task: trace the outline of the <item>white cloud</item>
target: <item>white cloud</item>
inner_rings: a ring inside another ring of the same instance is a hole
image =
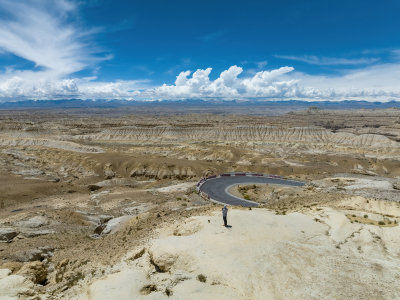
[[[292,60],[304,62],[309,64],[318,65],[360,65],[371,64],[379,61],[381,59],[377,58],[354,58],[350,59],[346,58],[325,57],[311,56],[312,55],[305,56],[293,56],[279,55],[275,55],[275,57],[288,60]]]
[[[279,100],[292,99],[315,100],[338,100],[349,99],[386,101],[393,99],[400,100],[400,63],[376,63],[379,59],[372,58],[348,59],[307,56],[303,57],[285,57],[289,59],[301,60],[312,64],[329,65],[359,65],[357,69],[342,71],[341,75],[329,76],[311,75],[299,72],[288,66],[270,70],[261,70],[266,66],[266,62],[259,62],[256,69],[245,72],[241,67],[233,66],[220,73],[217,79],[210,79],[212,68],[200,69],[193,72],[184,70],[176,78],[175,83],[152,87],[149,80],[118,80],[111,82],[99,82],[96,77],[74,78],[73,73],[92,67],[96,70],[96,64],[108,57],[100,57],[94,45],[89,42],[90,32],[78,28],[70,21],[70,17],[77,9],[75,2],[64,0],[28,0],[22,1],[0,0],[0,9],[4,14],[0,20],[0,53],[10,53],[32,62],[37,66],[32,70],[20,70],[8,66],[0,75],[0,101],[15,101],[27,99],[60,99],[71,98],[94,99],[121,99],[144,100],[181,99],[195,98],[200,99],[250,99]],[[181,70],[186,63],[182,61]],[[393,49],[393,55],[398,54]]]
[[[178,99],[193,98],[221,98],[228,99],[250,97],[262,97],[266,98],[275,97],[285,97],[287,93],[292,94],[291,88],[296,84],[296,80],[282,80],[281,76],[292,71],[293,67],[284,67],[270,71],[263,71],[257,72],[254,76],[245,78],[238,78],[243,71],[242,67],[232,66],[227,70],[223,71],[218,78],[213,81],[208,78],[212,70],[210,67],[204,70],[199,69],[193,73],[192,77],[188,78],[192,72],[188,71],[182,72],[178,75],[174,85],[163,85],[151,91],[154,97],[163,98],[174,98]]]
[[[180,73],[176,78],[175,83],[170,85],[166,84],[156,87],[151,87],[149,80],[131,81],[98,82],[96,77],[76,78],[51,78],[51,72],[17,71],[10,71],[13,76],[7,78],[7,74],[0,76],[0,101],[28,99],[60,99],[71,98],[94,99],[118,99],[139,100],[222,99],[230,100],[243,99],[282,100],[298,99],[303,100],[343,100],[348,99],[378,101],[400,100],[400,65],[394,64],[385,64],[351,71],[336,77],[310,75],[295,71],[293,67],[283,67],[272,70],[258,72],[251,76],[245,76],[242,67],[232,66],[223,72],[214,80],[210,80],[211,68],[199,69],[194,72],[186,71]]]
[[[12,53],[27,60],[34,62],[36,66],[42,67],[55,73],[62,75],[69,74],[82,70],[95,58],[91,56],[84,42],[80,41],[85,33],[78,30],[66,22],[67,14],[74,9],[74,3],[66,1],[18,1],[2,0],[0,3],[0,9],[7,14],[7,18],[3,18],[0,22],[0,48],[7,52]],[[47,10],[43,9],[46,3]]]
[[[181,72],[173,85],[164,84],[160,87],[149,89],[137,95],[136,99],[176,99],[199,98],[208,99],[212,98],[229,99],[260,99],[269,100],[273,99],[284,100],[292,99],[309,100],[344,100],[349,99],[373,101],[379,101],[400,100],[400,63],[376,65],[349,71],[336,76],[326,76],[310,75],[295,71],[293,67],[283,67],[268,71],[260,71],[251,76],[241,77],[243,69],[237,66],[233,66],[222,72],[218,78],[210,81],[211,68],[196,71],[191,75],[190,71]]]
[[[386,64],[380,64],[363,68],[352,70],[336,76],[325,76],[309,75],[302,73],[295,72],[293,76],[299,79],[299,84],[306,90],[312,90],[319,91],[320,97],[330,97],[327,99],[349,99],[374,100],[387,101],[393,99],[400,100],[400,63],[390,63]],[[325,94],[329,91],[328,95]]]
[[[26,60],[33,62],[36,67],[32,70],[18,70],[8,67],[0,75],[0,100],[23,99],[27,98],[38,99],[56,98],[63,95],[79,96],[79,89],[75,79],[65,78],[69,75],[82,70],[96,63],[109,57],[99,57],[94,46],[89,47],[88,37],[91,33],[76,27],[68,20],[70,14],[76,10],[75,2],[64,0],[53,1],[49,0],[31,0],[23,1],[1,0],[0,5],[0,10],[4,15],[0,21],[0,53],[11,53]]]
[[[80,98],[85,99],[133,99],[141,93],[140,91],[149,88],[148,81],[144,80],[135,80],[108,82],[93,81],[97,77],[91,77],[79,79],[78,78],[70,79],[50,79],[45,76],[42,77],[35,72],[31,72],[32,77],[28,76],[28,72],[24,72],[24,77],[14,76],[6,80],[0,80],[0,101],[35,99],[53,100],[62,99]]]

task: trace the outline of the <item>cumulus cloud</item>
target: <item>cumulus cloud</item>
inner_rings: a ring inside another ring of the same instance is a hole
[[[96,81],[96,77],[66,79],[68,78],[49,78],[49,72],[37,75],[41,72],[23,71],[21,77],[16,70],[12,77],[0,76],[0,100],[31,99],[63,99],[67,98],[100,99],[155,100],[212,99],[236,100],[241,99],[276,100],[289,100],[293,99],[308,100],[340,100],[349,99],[378,101],[400,100],[399,80],[400,76],[400,65],[388,64],[351,71],[336,77],[311,75],[295,71],[293,67],[287,66],[271,70],[258,72],[251,76],[245,76],[242,68],[234,65],[222,72],[215,80],[210,79],[212,68],[199,69],[194,72],[184,71],[177,76],[174,84],[164,84],[153,88],[149,80],[134,80],[107,82]]]
[[[293,67],[287,66],[267,71],[260,71],[251,76],[241,77],[243,69],[237,66],[232,66],[228,69],[220,73],[219,78],[210,81],[211,68],[197,70],[192,73],[188,71],[181,72],[176,79],[175,84],[169,85],[165,84],[159,87],[147,90],[143,93],[138,93],[137,98],[146,97],[150,99],[186,99],[190,98],[211,99],[235,99],[284,100],[292,99],[309,100],[343,100],[348,99],[378,101],[400,100],[400,63],[383,64],[347,71],[337,76],[328,76],[310,75],[295,71]]]
[[[174,85],[163,85],[153,90],[154,96],[161,97],[181,99],[190,98],[223,98],[228,99],[248,97],[262,97],[266,98],[275,97],[285,97],[292,93],[292,88],[295,87],[297,81],[292,79],[284,80],[282,76],[294,70],[292,67],[282,67],[278,69],[269,71],[262,71],[258,72],[252,77],[239,78],[239,75],[243,72],[242,68],[235,65],[224,71],[220,74],[218,78],[214,80],[210,80],[209,76],[212,70],[211,68],[203,69],[199,69],[193,73],[190,78],[191,72],[189,71],[182,72],[178,75]]]

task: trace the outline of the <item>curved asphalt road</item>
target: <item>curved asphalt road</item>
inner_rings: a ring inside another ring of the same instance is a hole
[[[235,176],[221,176],[223,177],[210,179],[205,182],[201,185],[200,190],[210,196],[211,199],[215,200],[224,204],[239,206],[252,207],[258,206],[258,203],[246,200],[232,195],[228,193],[229,186],[240,184],[258,184],[262,183],[269,184],[277,184],[291,186],[302,186],[305,184],[301,182],[275,178],[263,177]]]

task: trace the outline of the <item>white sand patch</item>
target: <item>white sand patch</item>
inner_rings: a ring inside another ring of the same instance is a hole
[[[196,185],[196,182],[184,182],[186,183],[182,183],[169,186],[165,187],[152,189],[152,191],[155,191],[163,193],[178,192],[184,192],[193,187]]]
[[[343,189],[352,190],[371,189],[384,191],[393,190],[393,184],[390,179],[385,179],[381,177],[359,178],[361,177],[331,177],[321,180],[317,180],[313,182],[320,187],[326,188],[334,186],[339,186],[345,188]]]
[[[372,189],[387,190],[391,190],[392,188],[392,184],[390,181],[384,180],[370,179],[358,178],[354,178],[354,183],[346,185],[345,189],[351,190],[362,189]]]
[[[305,165],[298,162],[291,161],[285,160],[283,161],[288,165],[298,167],[304,167]]]
[[[238,165],[249,166],[253,164],[248,160],[243,159],[238,161],[235,163]]]
[[[369,212],[373,212],[379,214],[385,214],[392,215],[396,217],[400,217],[400,203],[389,201],[381,201],[370,199],[365,198],[361,196],[356,196],[349,198],[345,198],[336,204],[337,206],[348,207],[350,206],[362,211]]]

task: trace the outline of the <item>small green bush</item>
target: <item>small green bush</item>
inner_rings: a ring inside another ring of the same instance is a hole
[[[368,218],[368,215],[364,215],[364,218]]]
[[[201,282],[205,283],[207,279],[205,275],[201,274],[200,273],[197,277],[197,279]]]
[[[383,221],[379,221],[378,224],[381,225],[385,225],[385,222]]]

